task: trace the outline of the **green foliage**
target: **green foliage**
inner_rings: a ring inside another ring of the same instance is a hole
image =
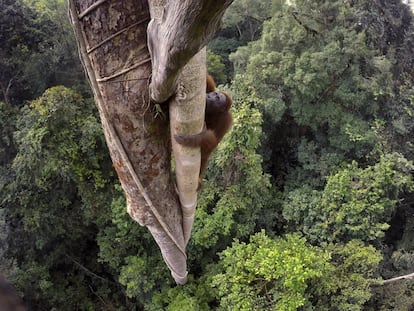
[[[135,240],[146,231],[138,225],[130,218],[125,209],[126,203],[125,198],[122,194],[122,189],[120,185],[116,185],[116,194],[112,200],[110,207],[110,215],[109,219],[99,219],[103,222],[99,224],[102,228],[98,234],[97,241],[100,250],[99,255],[100,256],[99,260],[108,264],[109,267],[115,270],[120,267],[124,260],[129,254],[137,251]]]
[[[219,79],[220,83],[230,82],[232,80],[234,73],[233,66],[229,59],[229,54],[234,52],[240,47],[252,40],[257,40],[261,34],[263,22],[270,17],[271,11],[270,9],[271,5],[271,0],[260,1],[244,0],[235,0],[225,13],[223,20],[223,28],[209,44],[209,49],[215,54],[219,55],[222,63],[225,65],[225,79],[223,80]]]
[[[264,142],[265,166],[275,178],[289,181],[289,187],[298,187],[304,180],[323,179],[325,175],[317,161],[313,163],[314,171],[301,170],[301,155],[299,147],[303,138],[314,143],[314,160],[329,153],[334,161],[325,170],[332,170],[344,157],[349,161],[355,160],[361,162],[366,160],[365,156],[373,150],[379,141],[374,130],[375,119],[385,120],[386,132],[384,136],[396,150],[408,149],[404,143],[395,144],[395,138],[403,139],[397,134],[411,129],[412,119],[408,114],[411,109],[407,85],[412,85],[413,77],[408,62],[399,64],[395,59],[398,48],[393,47],[385,48],[384,42],[395,42],[395,36],[389,34],[391,41],[385,41],[371,27],[385,29],[390,27],[401,36],[400,43],[412,40],[413,32],[407,10],[400,8],[394,2],[389,8],[376,2],[373,8],[364,1],[357,3],[338,1],[306,1],[298,0],[287,3],[283,1],[274,1],[274,14],[271,19],[265,22],[261,39],[242,48],[230,56],[238,71],[244,73],[244,79],[249,81],[252,100],[263,112],[265,138]],[[387,20],[380,18],[376,19],[368,16],[381,16],[386,11]],[[401,12],[399,16],[391,16],[392,12]],[[377,49],[375,45],[382,46],[384,50]],[[401,75],[408,78],[401,82]],[[281,119],[278,112],[285,112]],[[400,55],[401,59],[406,59],[406,55]]]
[[[216,55],[220,56],[220,62],[225,65],[224,73],[225,71],[226,80],[220,82],[230,82],[234,73],[233,71],[233,67],[229,59],[229,54],[235,51],[240,46],[240,42],[232,36],[230,37],[224,37],[218,36],[210,42],[208,46],[208,50],[210,50]]]
[[[96,263],[97,250],[94,239],[97,230],[95,220],[102,215],[108,199],[112,194],[110,189],[114,181],[114,173],[107,154],[101,128],[92,111],[92,105],[85,103],[77,93],[63,87],[56,87],[46,91],[44,95],[21,109],[15,134],[17,153],[12,165],[13,180],[6,186],[7,196],[3,197],[7,220],[17,225],[10,228],[7,241],[9,246],[6,255],[17,263],[18,269],[14,277],[18,288],[25,294],[25,299],[36,309],[57,309],[61,310],[92,309],[101,290],[107,290],[112,285],[109,281],[96,275],[102,267]],[[89,281],[93,285],[96,296],[90,297]]]
[[[398,310],[407,311],[411,310],[414,305],[414,281],[408,279],[403,281],[391,283],[384,286],[374,286],[374,295],[371,299],[380,302],[366,310],[372,311],[381,310],[379,311],[394,310]],[[387,265],[383,267],[382,275],[384,275],[384,279],[392,278],[398,276],[412,273],[412,269],[414,262],[414,252],[412,251],[399,250],[392,253],[390,260]]]
[[[79,60],[78,48],[73,35],[73,30],[69,22],[67,15],[68,10],[67,5],[68,2],[64,0],[21,0],[36,12],[36,22],[42,24],[42,23],[50,25],[48,28],[53,30],[49,35],[49,39],[51,46],[46,50],[41,50],[41,54],[36,60],[27,65],[33,67],[33,71],[44,74],[44,69],[47,65],[48,71],[47,77],[37,77],[41,80],[47,78],[46,82],[46,87],[57,85],[64,85],[75,89],[83,95],[85,94],[90,96],[90,87],[85,78],[84,71]]]
[[[14,101],[15,97],[28,99],[18,93],[30,90],[30,87],[23,85],[29,81],[25,80],[26,71],[25,66],[27,59],[31,58],[35,54],[41,49],[42,43],[46,46],[48,45],[44,31],[43,25],[36,25],[34,12],[25,6],[19,1],[9,0],[0,2],[0,9],[2,13],[0,20],[1,27],[0,30],[0,37],[2,44],[0,48],[0,79],[1,99],[7,103]],[[13,92],[14,89],[21,92]]]
[[[78,59],[77,49],[66,13],[66,3],[60,0],[51,1],[7,0],[0,3],[0,9],[3,14],[0,18],[0,39],[2,43],[0,50],[0,80],[1,100],[15,104],[22,105],[24,100],[30,100],[39,96],[49,87],[59,84],[64,84],[70,86],[76,86],[86,94],[86,81]]]
[[[121,284],[125,285],[126,289],[126,295],[129,297],[140,297],[141,302],[146,295],[149,300],[152,293],[156,284],[157,276],[156,270],[165,270],[162,260],[151,261],[155,259],[148,256],[142,256],[132,255],[125,258],[125,262],[121,269],[120,279],[119,280]],[[168,282],[168,275],[163,274],[165,277],[164,282]]]
[[[410,172],[413,168],[413,164],[398,154],[383,155],[379,162],[364,169],[360,167],[354,162],[336,173],[328,177],[325,189],[321,192],[304,187],[290,192],[284,206],[284,215],[286,219],[294,223],[294,228],[299,228],[314,242],[328,241],[335,242],[345,242],[351,239],[359,239],[363,241],[373,241],[384,237],[384,233],[389,227],[389,223],[395,211],[400,193],[405,190],[412,190],[414,185]]]
[[[150,302],[154,294],[164,287],[169,288],[172,282],[168,268],[166,267],[158,248],[151,235],[145,227],[141,227],[134,221],[131,218],[126,211],[126,202],[121,187],[117,185],[116,190],[117,195],[114,196],[111,204],[110,213],[106,218],[100,218],[99,226],[101,229],[97,235],[97,243],[99,247],[98,261],[109,266],[109,270],[125,289],[125,295],[133,300],[139,301],[135,304],[131,303],[125,303],[127,310],[139,310],[142,305]]]
[[[15,104],[21,106],[51,85],[62,84],[74,86],[88,95],[63,0],[10,0],[1,2],[0,33],[0,85],[4,103],[0,103],[0,236],[6,239],[0,248],[1,266],[10,269],[8,274],[33,310],[304,310],[339,311],[413,309],[413,282],[372,287],[378,280],[412,272],[413,255],[412,160],[414,156],[413,62],[412,55],[413,30],[412,15],[399,1],[352,1],[280,0],[264,1],[236,0],[226,13],[223,29],[209,45],[208,58],[209,71],[219,84],[229,84],[233,101],[234,125],[211,159],[199,199],[192,237],[188,246],[189,283],[183,287],[174,285],[156,244],[146,229],[137,225],[126,212],[123,193],[116,180],[93,105],[75,92],[61,87],[51,89],[18,111]]]
[[[414,300],[413,296],[414,288],[414,282],[411,280],[406,280],[383,286],[377,286],[375,289],[375,295],[372,299],[371,303],[367,306],[366,311],[386,311],[390,310],[407,311],[411,311],[414,306]]]
[[[69,207],[74,203],[65,186],[72,181],[78,186],[72,190],[81,193],[85,190],[84,199],[89,199],[87,203],[92,204],[101,189],[114,174],[112,172],[104,177],[102,169],[102,164],[108,165],[108,156],[97,151],[105,145],[100,125],[92,114],[90,109],[78,94],[62,87],[57,87],[48,90],[41,98],[32,102],[30,106],[25,106],[18,122],[18,130],[15,134],[16,143],[19,151],[13,163],[13,169],[16,175],[15,181],[12,185],[13,189],[18,192],[25,188],[25,195],[15,196],[22,205],[33,204],[34,198],[41,199],[42,203],[38,202],[37,209],[25,210],[29,214],[25,218],[26,229],[33,230],[47,224],[47,216],[40,221],[39,209],[42,205],[45,210],[49,210],[50,205],[58,207]],[[66,230],[50,222],[50,232],[45,232],[49,238],[51,233],[57,234]],[[67,226],[69,219],[65,219],[62,225]],[[89,218],[95,213],[91,210]],[[89,111],[89,115],[84,115],[85,111]],[[89,191],[96,192],[92,196]],[[27,192],[30,188],[34,192]]]
[[[0,101],[0,167],[9,165],[15,154],[15,151],[13,139],[13,134],[15,125],[15,121],[17,114],[17,109],[10,105]],[[4,176],[2,173],[0,176]],[[0,184],[2,183],[0,180]]]
[[[225,310],[296,310],[307,302],[306,290],[310,281],[317,281],[329,270],[329,254],[317,248],[307,245],[305,240],[295,235],[288,235],[284,238],[271,239],[262,232],[251,237],[249,245],[237,241],[221,255],[222,259],[223,273],[216,275],[213,280],[213,285],[217,287],[220,297],[220,309]]]
[[[365,246],[359,241],[353,240],[346,244],[330,244],[323,249],[308,245],[305,239],[295,235],[287,235],[283,238],[270,239],[262,232],[251,237],[249,244],[237,241],[221,254],[221,262],[222,272],[213,277],[213,285],[217,287],[220,298],[220,310],[307,310],[352,311],[362,310],[363,304],[371,298],[370,286],[382,256],[371,246]]]
[[[223,18],[223,26],[226,28],[234,28],[238,31],[239,40],[246,42],[256,40],[261,31],[263,22],[270,17],[271,11],[271,0],[258,1],[250,0],[235,0],[227,10]]]
[[[212,294],[212,289],[209,285],[211,281],[210,277],[203,277],[197,280],[190,276],[188,284],[184,286],[178,286],[168,289],[164,289],[162,292],[154,294],[152,303],[150,305],[146,305],[146,310],[151,311],[162,311],[166,310],[171,311],[207,311],[212,309],[208,304],[215,298]]]
[[[225,65],[221,62],[221,57],[213,52],[209,49],[207,51],[207,71],[214,79],[217,85],[219,84],[223,84],[226,82]]]
[[[258,147],[259,141],[261,117],[259,112],[242,103],[238,103],[234,112],[234,122],[232,131],[227,135],[211,161],[215,164],[210,166],[210,170],[207,175],[208,180],[205,184],[202,194],[199,199],[193,236],[194,244],[206,247],[210,247],[216,244],[225,237],[245,237],[252,233],[261,211],[269,201],[269,185],[268,176],[261,172],[261,158],[255,151]]]
[[[356,240],[352,240],[345,244],[331,244],[325,247],[325,251],[329,252],[331,257],[331,270],[329,276],[329,281],[321,284],[315,284],[316,290],[316,310],[337,311],[357,311],[364,310],[364,304],[371,298],[372,294],[370,286],[374,283],[379,263],[382,258],[381,254],[372,246],[366,246],[360,241]]]
[[[321,246],[326,242],[343,243],[361,240],[386,250],[384,243],[396,243],[394,239],[403,234],[404,246],[412,245],[411,217],[406,210],[412,200],[412,164],[409,160],[413,160],[412,124],[413,83],[412,60],[407,59],[413,36],[412,14],[398,1],[385,2],[375,1],[282,1],[273,1],[273,17],[264,23],[262,36],[258,41],[249,43],[229,56],[236,68],[235,88],[240,88],[249,103],[261,110],[263,118],[262,152],[265,171],[270,173],[274,185],[283,192],[283,215],[287,221],[285,229],[289,232],[300,232],[311,242]],[[353,283],[363,282],[364,270],[343,271],[342,289],[324,290],[326,298],[312,299],[313,308],[320,310],[362,310],[364,304],[369,304],[374,310],[384,308],[379,293],[369,302],[368,280],[354,294]],[[340,253],[335,259],[338,269],[343,266],[348,254]],[[353,252],[367,255],[363,248],[355,247]],[[409,220],[394,222],[405,215]],[[406,198],[406,206],[399,203]]]

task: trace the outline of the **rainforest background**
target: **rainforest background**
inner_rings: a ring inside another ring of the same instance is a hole
[[[124,197],[109,157],[91,92],[80,63],[64,0],[0,0],[0,33],[0,270],[15,286],[31,310],[328,310],[414,310],[414,281],[409,279],[383,284],[382,280],[414,272],[414,69],[414,33],[413,14],[408,6],[397,0],[329,0],[236,0],[226,13],[221,30],[208,47],[208,70],[224,90],[232,94],[234,127],[214,154],[199,198],[194,229],[188,248],[190,280],[186,286],[175,286],[150,234],[129,218]]]

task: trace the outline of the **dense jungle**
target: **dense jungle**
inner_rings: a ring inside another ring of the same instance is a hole
[[[233,96],[233,126],[211,157],[199,197],[194,227],[188,247],[189,283],[183,286],[175,285],[151,235],[128,216],[123,192],[109,156],[92,93],[83,70],[64,0],[1,0],[0,5],[0,266],[0,271],[16,289],[29,310],[113,310],[180,311],[229,310],[414,311],[414,280],[409,277],[414,271],[414,12],[400,0],[235,0],[225,13],[221,29],[207,47],[207,67],[220,88]]]

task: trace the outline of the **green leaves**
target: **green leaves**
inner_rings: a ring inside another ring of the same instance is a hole
[[[301,229],[308,236],[311,241],[318,242],[326,241],[335,242],[345,242],[351,239],[359,239],[363,241],[371,241],[378,240],[384,237],[384,233],[389,227],[389,223],[397,205],[399,194],[405,190],[413,190],[414,184],[410,172],[413,168],[413,164],[398,154],[389,154],[381,157],[380,162],[366,168],[359,168],[355,162],[327,178],[327,184],[322,192],[312,191],[303,188],[304,192],[296,190],[289,194],[289,198],[284,207],[284,215],[286,219],[300,225]]]
[[[175,287],[153,240],[145,228],[139,227],[127,214],[123,195],[115,177],[92,100],[86,100],[74,91],[61,87],[52,88],[18,111],[17,106],[52,84],[86,86],[66,18],[65,1],[7,1],[2,2],[0,62],[0,86],[7,103],[0,103],[0,155],[1,223],[11,224],[0,235],[7,238],[7,253],[0,248],[1,262],[15,262],[13,280],[32,309],[87,310],[298,310],[343,311],[409,309],[412,304],[412,284],[408,282],[375,289],[373,299],[371,285],[381,279],[412,272],[413,253],[412,180],[414,149],[414,104],[412,58],[413,27],[411,14],[399,1],[311,1],[305,0],[235,1],[225,20],[225,28],[209,46],[209,72],[223,85],[233,79],[228,91],[232,96],[234,125],[211,158],[199,198],[193,232],[188,248],[189,285]]]
[[[92,304],[84,279],[90,277],[90,269],[99,273],[100,266],[97,261],[95,238],[98,217],[105,218],[105,209],[113,194],[114,172],[105,147],[101,128],[99,123],[93,114],[93,106],[87,105],[77,93],[64,87],[55,87],[45,92],[43,96],[22,108],[18,120],[14,137],[17,151],[10,172],[14,177],[6,186],[7,196],[2,198],[8,221],[18,224],[10,229],[7,241],[9,245],[17,245],[9,248],[7,255],[19,264],[15,277],[19,282],[19,287],[25,294],[28,301],[34,300],[33,305],[41,301],[45,301],[41,308],[71,310],[76,309],[77,300],[84,310],[90,308]],[[98,278],[98,282],[93,284],[103,290],[108,284]],[[62,301],[71,296],[79,298],[61,306]],[[27,279],[40,280],[35,287],[32,282],[24,281],[27,273]]]
[[[321,310],[331,310],[346,311],[350,310],[355,311],[364,310],[364,304],[370,299],[372,294],[370,288],[375,279],[379,264],[382,259],[381,253],[372,246],[365,246],[363,242],[356,240],[352,240],[345,244],[330,244],[325,248],[331,255],[332,268],[329,282],[323,284],[327,295],[321,295],[320,300]]]
[[[237,241],[229,248],[222,253],[222,266],[225,273],[216,275],[213,279],[213,285],[217,287],[221,297],[220,305],[223,310],[294,310],[305,305],[307,298],[305,293],[309,281],[319,279],[327,272],[329,256],[328,254],[314,247],[307,245],[305,240],[295,235],[289,235],[284,238],[269,239],[263,231],[251,237],[249,245]]]
[[[215,54],[212,50],[208,49],[207,52],[207,71],[214,79],[217,85],[218,84],[224,84],[226,81],[225,65],[223,63],[220,55]]]
[[[330,244],[320,248],[307,244],[305,239],[293,234],[271,239],[263,231],[251,237],[249,243],[245,243],[237,241],[229,248],[222,253],[220,265],[222,272],[213,276],[213,286],[217,287],[220,298],[220,310],[336,310],[340,311],[355,310],[362,310],[362,306],[371,296],[369,285],[381,259],[380,253],[371,246],[364,246],[362,242],[354,240],[346,244]]]

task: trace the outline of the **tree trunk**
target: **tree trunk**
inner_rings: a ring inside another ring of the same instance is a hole
[[[197,203],[197,191],[199,178],[201,158],[200,148],[193,148],[180,145],[172,138],[176,134],[186,134],[190,135],[200,133],[204,125],[204,121],[206,82],[206,49],[204,48],[192,58],[182,71],[178,78],[178,88],[176,96],[172,99],[169,106],[170,110],[170,125],[175,163],[177,187],[181,205],[183,218],[183,233],[186,245],[190,237],[195,215],[195,211]]]
[[[126,195],[128,212],[134,220],[148,227],[160,248],[165,261],[170,269],[175,280],[179,284],[186,283],[186,260],[181,209],[171,177],[170,159],[171,151],[167,120],[161,116],[156,117],[155,106],[150,102],[148,85],[151,74],[151,64],[147,46],[147,26],[150,19],[147,0],[69,0],[71,20],[79,46],[81,57],[89,79],[100,114],[103,128],[113,163],[117,172]]]
[[[190,236],[197,199],[197,189],[200,166],[200,148],[186,148],[173,142],[179,199],[176,194],[170,166],[171,148],[167,119],[158,114],[159,109],[167,109],[167,104],[155,105],[154,102],[164,103],[171,97],[169,108],[172,134],[197,134],[202,130],[204,121],[206,65],[204,47],[218,29],[222,15],[232,0],[217,1],[207,0],[150,0],[152,16],[150,23],[148,0],[69,0],[69,9],[82,60],[92,88],[112,160],[127,198],[127,209],[132,218],[141,224],[147,226],[160,248],[165,261],[178,285],[187,281],[185,248]],[[151,88],[152,100],[148,96]]]
[[[186,245],[191,235],[197,201],[197,191],[200,169],[200,149],[181,146],[172,138],[176,134],[192,135],[200,133],[203,128],[204,120],[206,82],[206,51],[205,46],[219,28],[221,20],[226,8],[231,4],[232,0],[227,0],[219,2],[210,0],[177,0],[173,1],[159,0],[149,0],[152,19],[148,26],[148,44],[152,61],[152,77],[150,89],[152,99],[157,102],[162,102],[169,99],[170,115],[170,124],[176,171],[177,188],[181,204],[183,217],[183,232]]]
[[[148,27],[148,46],[150,51],[152,62],[152,76],[150,90],[152,99],[157,102],[165,102],[173,95],[177,85],[177,80],[181,69],[188,63],[191,58],[207,45],[219,28],[222,17],[227,7],[231,4],[233,0],[224,0],[220,1],[212,0],[150,0],[151,6],[158,9],[152,9],[152,19]],[[154,14],[159,15],[154,19]]]

